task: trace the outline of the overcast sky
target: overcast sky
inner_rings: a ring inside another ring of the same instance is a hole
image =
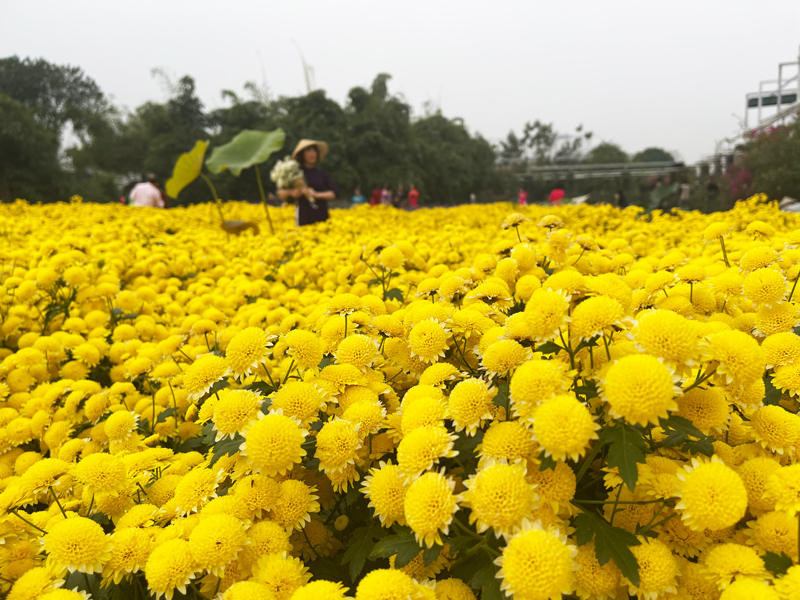
[[[206,108],[223,106],[220,89],[241,90],[245,80],[262,80],[262,70],[273,95],[296,95],[306,92],[298,46],[315,72],[316,86],[341,103],[352,86],[368,86],[378,72],[391,73],[390,90],[403,95],[419,116],[426,101],[438,105],[447,117],[462,117],[469,128],[496,142],[531,119],[552,122],[558,131],[567,132],[582,122],[599,140],[615,141],[631,154],[648,146],[661,146],[692,162],[713,151],[717,142],[735,133],[744,114],[745,93],[757,90],[759,81],[777,78],[778,62],[797,60],[800,43],[800,1],[688,0],[598,0],[366,1],[170,0],[164,1],[0,0],[0,56],[42,57],[54,63],[80,65],[117,103],[132,109],[147,100],[166,100],[166,92],[150,72],[160,66],[176,77],[192,74]]]

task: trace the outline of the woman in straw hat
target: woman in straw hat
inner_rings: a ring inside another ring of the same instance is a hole
[[[338,187],[329,174],[315,166],[328,154],[328,146],[325,142],[307,139],[302,139],[295,148],[291,157],[298,162],[302,169],[307,186],[303,188],[285,189],[278,190],[278,196],[283,200],[296,203],[296,222],[298,226],[308,225],[329,219],[328,201],[336,198],[339,192]]]

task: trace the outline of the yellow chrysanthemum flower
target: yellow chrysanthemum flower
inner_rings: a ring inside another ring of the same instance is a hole
[[[235,335],[228,344],[225,351],[226,358],[234,375],[240,378],[245,377],[258,367],[266,358],[268,349],[271,339],[268,333],[259,327],[247,327]]]
[[[457,383],[449,395],[448,409],[450,417],[453,421],[456,431],[464,431],[467,436],[475,435],[478,428],[482,426],[484,422],[491,419],[492,400],[496,394],[496,388],[489,386],[483,379],[471,378]]]
[[[245,435],[252,424],[256,422],[261,414],[262,398],[254,392],[247,390],[236,390],[226,389],[219,392],[219,400],[214,404],[212,420],[217,433],[216,442],[228,437],[233,438],[237,433]]]
[[[411,577],[399,570],[391,569],[376,569],[371,571],[359,582],[356,592],[355,600],[403,600],[414,599],[417,595],[416,584]]]
[[[624,578],[628,584],[629,592],[647,600],[655,600],[665,594],[670,593],[677,593],[676,580],[678,573],[678,564],[667,546],[658,540],[638,535],[639,544],[630,548],[636,558],[639,565],[640,583],[636,585]]]
[[[416,324],[412,329],[409,335],[408,340],[412,356],[418,357],[422,361],[430,363],[436,362],[439,358],[444,356],[448,346],[449,333],[445,327],[435,320],[425,320]]]
[[[211,354],[206,354],[196,359],[186,370],[184,377],[184,387],[188,391],[190,400],[198,400],[208,393],[216,382],[220,381],[230,372],[230,368],[224,358]]]
[[[678,408],[674,396],[674,386],[672,373],[657,359],[648,355],[630,355],[622,358],[609,368],[603,386],[604,394],[612,416],[625,419],[628,423],[646,425],[650,423],[657,424],[660,417],[667,417],[669,412]]]
[[[521,465],[508,465],[490,460],[466,482],[468,489],[463,495],[463,503],[471,509],[469,516],[470,525],[477,522],[476,526],[479,533],[483,533],[487,528],[492,528],[496,536],[513,534],[521,527],[522,523],[531,513],[537,498],[534,488],[526,479],[526,469]]]
[[[754,549],[743,545],[732,543],[724,543],[712,547],[704,556],[702,561],[707,577],[717,585],[719,589],[724,589],[736,579],[750,577],[761,578],[767,574],[763,561]]]
[[[569,457],[576,461],[584,454],[591,441],[598,438],[597,430],[601,427],[594,420],[587,407],[573,396],[569,395],[559,395],[543,402],[536,410],[533,428],[535,439],[545,451],[545,455],[550,456],[557,460],[565,460]]]
[[[527,520],[523,525],[522,530],[510,540],[495,563],[501,567],[497,577],[502,579],[501,588],[514,598],[521,600],[547,600],[559,598],[564,594],[570,594],[574,588],[573,558],[578,554],[576,547],[568,543],[567,538],[556,528],[543,529],[540,522],[531,523]]]
[[[48,564],[58,569],[67,569],[71,573],[76,571],[90,574],[102,571],[104,563],[109,560],[111,545],[101,526],[91,519],[78,516],[72,513],[71,518],[67,518],[55,524],[43,538],[43,548],[48,554]]]
[[[407,525],[411,528],[420,544],[430,547],[435,543],[442,545],[441,533],[447,534],[455,512],[458,508],[460,497],[454,494],[455,482],[440,473],[429,472],[415,479],[406,492],[404,500],[404,514]]]
[[[285,473],[296,464],[301,462],[303,456],[307,454],[302,445],[308,432],[300,427],[293,419],[276,411],[257,421],[248,431],[245,442],[241,446],[240,451],[247,456],[255,471],[272,476]]]
[[[442,426],[424,426],[416,429],[404,436],[397,448],[397,456],[400,472],[409,480],[434,466],[440,459],[453,457],[458,454],[453,448],[456,437],[452,435]]]
[[[145,566],[145,572],[149,588],[158,599],[163,595],[169,600],[173,597],[176,590],[182,594],[186,594],[186,588],[195,574],[196,568],[191,553],[191,543],[183,539],[175,538],[158,545],[152,552]]]
[[[677,494],[680,500],[676,507],[685,523],[694,530],[720,530],[735,524],[743,517],[747,507],[747,491],[742,480],[734,470],[724,465],[715,455],[710,462],[702,462],[693,458],[691,465],[678,472],[679,486]]]
[[[319,460],[319,467],[326,471],[339,472],[350,465],[355,463],[358,451],[362,445],[361,439],[358,433],[358,426],[344,419],[334,419],[324,424],[316,437],[316,456]]]

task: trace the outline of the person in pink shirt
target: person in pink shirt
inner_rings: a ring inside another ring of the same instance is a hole
[[[129,196],[131,201],[131,206],[142,207],[166,208],[166,206],[160,189],[158,180],[154,175],[150,175],[147,182],[137,184],[131,191]]]
[[[518,202],[520,206],[525,206],[527,205],[528,193],[524,189],[520,188],[518,195]]]

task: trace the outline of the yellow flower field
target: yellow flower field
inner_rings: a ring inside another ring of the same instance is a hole
[[[226,202],[225,218],[258,221],[262,234],[226,235],[213,204],[159,211],[79,202],[33,207],[21,201],[0,206],[0,590],[8,600],[48,600],[178,598],[240,600],[483,600],[610,599],[795,599],[800,588],[798,538],[800,503],[800,337],[793,330],[799,325],[800,219],[755,196],[727,213],[642,214],[640,209],[599,206],[518,207],[502,204],[402,212],[383,207],[333,211],[331,222],[295,230],[289,209],[272,211],[277,235],[268,235],[262,206]]]

